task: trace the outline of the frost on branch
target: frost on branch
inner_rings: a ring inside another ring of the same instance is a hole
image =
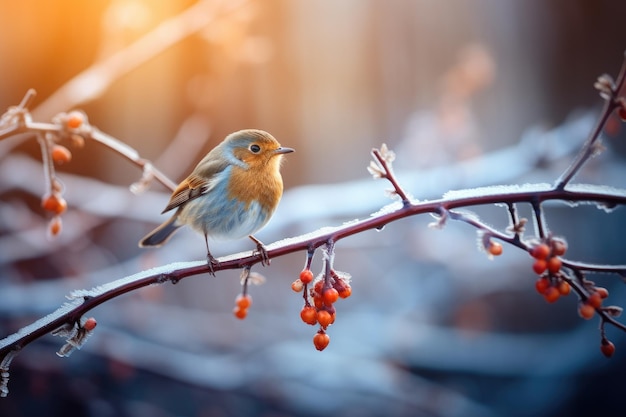
[[[66,338],[66,343],[57,351],[57,355],[61,357],[69,357],[75,350],[80,349],[91,335],[92,335],[97,323],[93,317],[86,319],[82,319],[80,323],[76,322],[77,323],[66,324],[52,332],[52,335]]]

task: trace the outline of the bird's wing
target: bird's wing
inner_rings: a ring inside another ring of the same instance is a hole
[[[228,166],[228,162],[216,161],[212,161],[208,163],[203,161],[196,168],[188,177],[179,184],[172,194],[168,203],[162,213],[164,213],[178,207],[183,204],[208,192],[216,185],[219,180],[220,174]],[[200,165],[203,168],[199,169]]]

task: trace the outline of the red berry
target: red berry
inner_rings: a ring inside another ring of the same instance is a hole
[[[72,160],[72,155],[70,151],[65,146],[60,145],[56,144],[52,146],[51,154],[52,158],[55,163],[60,164],[66,163]]]
[[[317,309],[322,309],[324,306],[324,302],[322,296],[316,293],[313,297],[313,301],[314,305]]]
[[[536,290],[538,293],[543,295],[550,286],[550,282],[547,278],[543,277],[541,278],[540,278],[535,282],[535,286]]]
[[[65,200],[59,194],[53,193],[44,197],[41,204],[44,209],[57,215],[62,214],[67,208],[67,204]]]
[[[252,297],[248,294],[239,294],[236,298],[235,302],[236,302],[237,307],[241,309],[247,309],[251,306],[252,302]]]
[[[301,311],[300,314],[302,321],[307,324],[311,325],[315,325],[317,322],[317,310],[312,306],[304,306]]]
[[[560,294],[564,296],[568,295],[571,291],[571,287],[568,282],[564,281],[560,281],[557,286],[557,288]]]
[[[77,111],[73,111],[68,114],[66,121],[66,123],[67,127],[71,129],[76,129],[80,127],[84,121],[84,116],[81,112]]]
[[[544,295],[545,300],[550,303],[553,303],[557,301],[560,296],[560,294],[557,288],[552,286],[548,288],[547,288],[543,295]]]
[[[350,286],[344,279],[340,278],[335,274],[336,277],[334,279],[333,288],[335,288],[338,292],[338,294],[340,298],[346,298],[350,296],[351,294],[351,288]]]
[[[547,270],[547,261],[543,259],[537,259],[533,264],[533,270],[536,274],[541,275]]]
[[[610,341],[606,339],[602,339],[601,343],[601,347],[600,347],[603,354],[608,358],[612,356],[614,354],[615,350],[615,345]]]
[[[503,246],[500,243],[496,242],[490,242],[488,247],[488,251],[490,255],[494,256],[498,256],[502,254],[503,250]]]
[[[321,327],[325,329],[326,328],[333,322],[334,322],[334,315],[329,312],[330,311],[324,310],[319,310],[317,314],[317,320]]]
[[[248,310],[245,308],[236,307],[233,309],[233,313],[237,318],[242,320],[246,318]]]
[[[314,335],[313,342],[315,347],[318,351],[322,351],[323,350],[328,346],[330,339],[330,337],[324,332],[319,332]]]
[[[296,280],[292,282],[291,287],[294,292],[299,292],[303,290],[303,287],[304,285],[300,279],[296,279]]]
[[[302,270],[299,277],[300,281],[304,284],[307,284],[313,281],[313,274],[309,269],[305,269],[303,270]]]
[[[331,287],[332,288],[327,288],[323,293],[323,299],[325,304],[327,305],[331,305],[337,301],[339,297],[339,293],[336,289]]]
[[[351,295],[351,286],[347,284],[346,284],[342,290],[340,291],[339,292],[339,297],[344,299],[350,297]]]
[[[618,114],[622,121],[626,122],[626,105],[623,104],[623,101],[622,104],[617,110]]]
[[[313,295],[318,294],[320,297],[323,291],[322,290],[324,284],[324,280],[322,278],[315,283],[313,290]]]
[[[595,311],[594,307],[585,302],[581,303],[580,304],[578,310],[579,315],[584,319],[587,320],[591,319],[594,315]]]
[[[550,273],[555,274],[559,272],[561,268],[562,264],[562,263],[561,259],[555,256],[551,257],[547,260],[547,268]]]
[[[552,241],[552,254],[556,256],[563,256],[567,250],[567,244],[565,240],[558,238],[554,238]]]
[[[49,224],[49,231],[51,236],[56,236],[61,232],[62,228],[62,220],[60,216],[57,216],[53,217]]]
[[[90,331],[91,331],[96,327],[97,323],[96,319],[92,317],[90,317],[84,322],[83,327],[85,330]]]
[[[590,305],[595,308],[600,308],[602,304],[602,297],[597,291],[590,294],[586,302]]]
[[[533,247],[530,252],[531,256],[539,260],[545,260],[550,254],[550,249],[548,245],[544,243],[540,243]]]
[[[603,287],[596,287],[595,290],[600,296],[602,299],[606,299],[609,295],[609,293],[607,289]]]

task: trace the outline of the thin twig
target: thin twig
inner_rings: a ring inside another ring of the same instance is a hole
[[[591,156],[596,152],[595,144],[599,139],[606,122],[618,105],[617,97],[623,87],[626,80],[626,53],[625,53],[621,68],[614,87],[611,96],[606,98],[601,114],[597,121],[588,138],[583,145],[579,153],[573,162],[557,180],[555,184],[555,189],[563,189]]]

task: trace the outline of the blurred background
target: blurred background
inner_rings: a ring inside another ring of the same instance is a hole
[[[30,87],[38,92],[32,112],[35,121],[47,122],[58,113],[81,108],[92,125],[131,146],[176,181],[185,177],[200,159],[229,133],[244,128],[262,128],[298,152],[288,155],[282,169],[286,191],[276,216],[256,237],[267,243],[369,215],[390,202],[384,192],[388,185],[367,175],[370,148],[386,143],[398,154],[394,167],[401,183],[418,199],[439,198],[447,191],[488,185],[551,182],[563,171],[592,127],[602,102],[592,84],[601,73],[617,74],[626,48],[626,3],[606,0],[451,1],[262,1],[60,0],[53,2],[30,0],[4,3],[0,15],[0,109],[17,105]],[[0,416],[315,416],[331,414],[345,416],[534,416],[623,415],[626,336],[612,327],[607,330],[618,351],[611,360],[602,357],[596,319],[586,322],[577,317],[575,296],[548,305],[535,291],[529,256],[510,246],[494,261],[477,250],[476,232],[467,225],[450,223],[442,230],[428,229],[428,215],[403,220],[338,242],[335,267],[352,275],[353,296],[337,303],[337,322],[329,328],[331,344],[320,354],[311,342],[316,329],[299,321],[302,299],[289,288],[305,262],[305,253],[274,259],[270,268],[254,268],[268,280],[250,289],[255,302],[246,321],[233,318],[234,299],[240,290],[237,271],[191,277],[178,284],[146,288],[111,301],[92,311],[99,325],[83,349],[65,360],[54,355],[64,340],[50,336],[28,346],[12,363],[9,396],[0,400]],[[45,184],[38,142],[30,135],[0,141],[0,338],[57,309],[72,289],[88,289],[155,266],[204,258],[203,237],[183,229],[161,250],[139,250],[137,241],[158,223],[170,193],[157,183],[140,195],[128,188],[142,176],[138,168],[107,148],[91,142],[73,152],[73,161],[58,168],[70,209],[63,216],[63,234],[52,240],[47,235],[48,215],[39,207]],[[626,263],[622,241],[626,220],[623,208],[609,214],[594,206],[545,205],[549,229],[569,240],[569,258],[589,262]],[[587,164],[575,180],[624,188],[624,126],[612,117],[604,134],[607,151]],[[503,207],[474,207],[475,212],[495,227],[506,228],[508,215]],[[623,305],[626,292],[617,276],[591,277],[611,291],[610,303]],[[249,240],[211,243],[216,257],[252,248]],[[519,206],[522,215],[531,218],[529,207]],[[313,269],[320,270],[320,253],[316,255]]]

